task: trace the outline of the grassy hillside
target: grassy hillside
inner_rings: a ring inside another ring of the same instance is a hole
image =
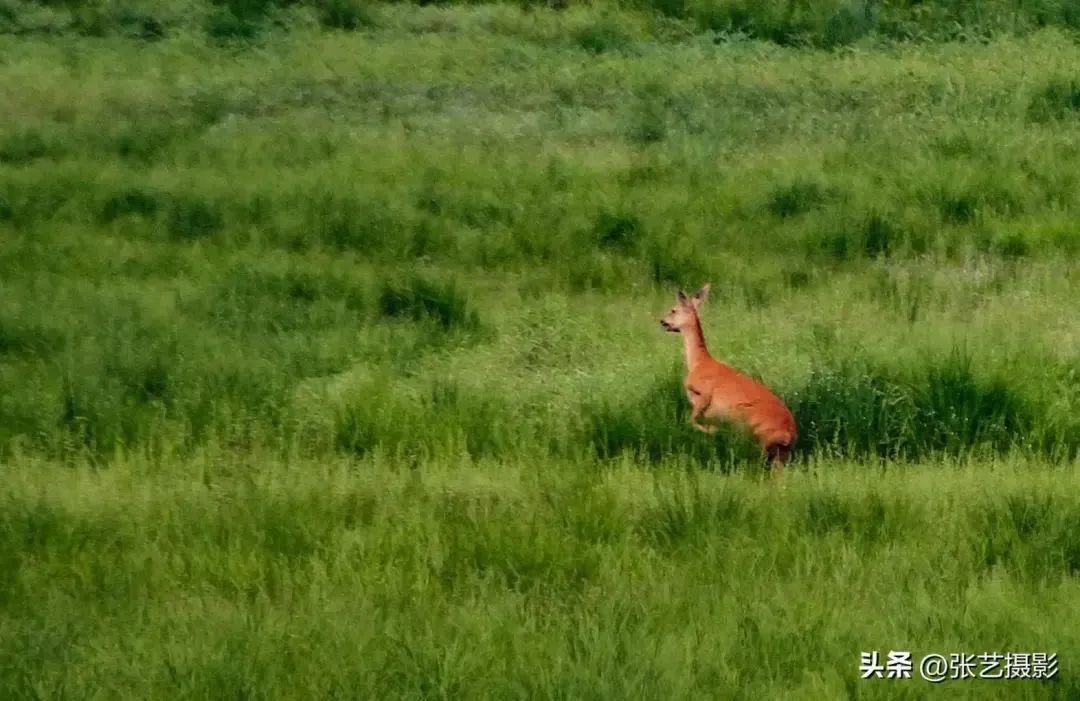
[[[1076,517],[1080,439],[1079,174],[1080,57],[1069,3],[878,3],[849,41],[827,40],[832,13],[863,7],[824,3],[509,4],[213,3],[0,3],[0,644],[0,698],[620,697],[923,698],[927,683],[858,680],[859,652],[902,645],[924,652],[1059,651],[1063,671],[1055,682],[956,682],[950,691],[973,698],[1075,696]],[[711,438],[689,429],[678,340],[656,324],[678,289],[713,283],[703,322],[713,354],[769,383],[790,404],[801,427],[798,463],[781,486],[760,483],[760,457],[734,431]]]

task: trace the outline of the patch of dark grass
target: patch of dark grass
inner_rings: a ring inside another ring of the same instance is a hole
[[[309,330],[339,318],[350,288],[343,283],[325,283],[317,276],[283,274],[279,277],[246,279],[236,274],[229,282],[233,296],[211,298],[206,306],[233,321],[228,338],[198,318],[192,324],[190,302],[168,323],[146,317],[130,299],[119,305],[111,297],[109,307],[86,308],[85,332],[61,336],[15,317],[0,323],[0,373],[9,372],[9,362],[18,362],[29,374],[18,382],[19,390],[0,401],[0,453],[15,441],[54,457],[85,455],[107,462],[117,449],[148,454],[193,448],[213,436],[228,444],[250,445],[255,436],[284,435],[283,418],[289,390],[298,379],[338,372],[343,368],[342,353],[319,349],[310,334],[281,334],[283,326]],[[0,382],[7,384],[12,375],[2,375]]]
[[[328,506],[326,498],[317,498],[307,495],[293,495],[287,493],[252,501],[252,511],[257,523],[252,535],[256,536],[259,546],[272,556],[281,557],[291,562],[302,561],[323,550],[330,542],[335,527],[324,518],[311,518],[314,513],[324,513],[323,509]]]
[[[55,388],[49,387],[31,375],[22,373],[17,382],[8,380],[16,375],[17,371],[0,366],[0,377],[6,381],[8,389],[0,398],[0,458],[9,459],[17,446],[36,450],[43,448],[46,442],[44,438],[54,428],[57,406]]]
[[[38,131],[30,129],[7,134],[0,142],[0,164],[13,165],[24,165],[53,154],[54,150],[45,140]]]
[[[929,366],[922,378],[922,388],[917,397],[915,417],[925,450],[960,450],[970,447],[987,446],[1001,453],[1016,444],[1021,437],[1035,425],[1037,417],[1036,410],[1020,393],[1002,378],[981,379],[976,376],[970,356],[955,350],[946,360]]]
[[[98,216],[99,221],[106,224],[126,216],[139,216],[147,218],[154,217],[162,207],[162,197],[157,193],[137,188],[128,188],[108,197],[101,205]]]
[[[1067,80],[1057,79],[1049,82],[1041,89],[1033,95],[1029,103],[1027,114],[1029,120],[1038,123],[1043,123],[1074,118],[1080,114],[1080,81],[1073,79]]]
[[[167,230],[172,240],[189,242],[209,238],[220,232],[224,226],[224,217],[219,206],[206,200],[197,198],[175,198],[170,204],[167,220]]]
[[[638,3],[667,17],[676,18],[683,18],[687,16],[687,0],[644,0]]]
[[[156,41],[166,38],[167,32],[165,24],[152,15],[136,14],[125,14],[122,18],[121,22],[125,35],[147,42]]]
[[[247,114],[245,107],[241,100],[236,99],[224,90],[220,89],[199,87],[193,90],[186,100],[185,108],[191,123],[197,127],[209,127],[219,123],[230,114]]]
[[[810,252],[820,254],[832,259],[842,261],[864,258],[887,258],[903,252],[924,253],[928,245],[927,237],[902,229],[889,214],[878,212],[864,214],[832,220],[825,223],[809,237]]]
[[[661,102],[654,100],[643,100],[638,105],[632,117],[627,132],[628,139],[635,143],[645,145],[658,143],[664,141],[668,135],[667,109]]]
[[[612,256],[600,251],[584,251],[565,263],[560,264],[560,268],[551,283],[574,292],[597,291],[609,291],[622,289],[633,280],[640,279],[640,270],[641,262],[638,258],[626,256]]]
[[[632,44],[632,38],[615,23],[608,19],[602,18],[577,31],[574,38],[578,46],[593,55],[624,50]]]
[[[363,0],[318,0],[315,4],[318,11],[320,24],[325,28],[349,31],[374,28],[377,24],[368,3]]]
[[[875,3],[871,0],[860,2],[855,2],[840,7],[828,17],[814,43],[824,48],[833,48],[850,45],[868,34],[874,29],[876,22],[874,9]]]
[[[769,280],[751,277],[748,277],[741,280],[739,284],[741,290],[744,303],[748,309],[761,309],[767,307],[774,298]]]
[[[805,270],[785,270],[782,275],[785,286],[790,289],[795,290],[805,289],[813,284],[814,280],[813,274],[809,271]]]
[[[477,330],[480,326],[479,315],[455,282],[437,280],[419,275],[412,275],[408,277],[384,281],[377,298],[377,307],[381,317],[389,319],[407,319],[415,321],[429,321],[444,329]]]
[[[470,192],[464,189],[450,186],[451,179],[440,173],[430,172],[424,178],[418,189],[415,204],[418,210],[435,219],[443,218],[460,222],[471,228],[483,229],[502,224],[511,224],[513,220],[513,211],[493,193]]]
[[[866,36],[878,36],[901,41],[918,41],[979,40],[1002,34],[1023,34],[1047,26],[1056,26],[1071,30],[1080,27],[1080,8],[1071,0],[1063,2],[1036,2],[1019,5],[997,0],[987,2],[881,3],[868,0],[853,0],[849,2],[753,2],[746,0],[714,0],[707,2],[688,2],[684,0],[634,0],[634,4],[674,18],[693,21],[701,28],[715,32],[722,36],[742,35],[784,46],[809,45],[833,49],[851,44]]]
[[[931,192],[928,199],[937,208],[944,223],[961,226],[971,225],[980,223],[988,212],[1007,217],[1012,217],[1023,211],[1023,206],[1017,195],[1007,188],[991,183],[985,183],[979,186],[955,189],[949,188],[941,188]]]
[[[978,143],[968,134],[960,133],[946,135],[935,139],[931,144],[932,150],[938,155],[948,158],[972,157],[980,153],[983,149],[983,145]]]
[[[294,240],[316,242],[337,251],[354,251],[367,257],[376,257],[383,253],[414,257],[419,254],[427,239],[433,238],[430,222],[421,217],[413,218],[393,212],[384,201],[371,196],[354,197],[327,194],[304,201],[306,221],[304,231],[295,235]]]
[[[817,182],[806,180],[797,180],[791,183],[775,188],[770,194],[766,205],[767,209],[776,216],[784,219],[807,213],[825,204],[830,198],[831,194],[829,189]]]
[[[604,212],[597,216],[594,222],[593,233],[598,245],[602,248],[628,252],[636,248],[643,234],[641,222],[635,215],[615,214]]]
[[[850,44],[872,32],[876,28],[877,20],[872,3],[858,1],[841,5],[825,3],[754,3],[738,0],[731,2],[695,3],[684,11],[704,28],[727,35],[737,34],[772,42],[782,46],[817,46],[825,48],[834,48]]]
[[[232,8],[226,6],[217,8],[208,18],[206,24],[206,34],[214,40],[223,41],[249,41],[256,38],[263,26],[264,17],[242,13],[238,13]]]
[[[1017,259],[1027,257],[1031,252],[1031,246],[1027,239],[1021,233],[1015,232],[997,240],[995,244],[995,249],[998,255],[1007,259]]]
[[[64,374],[57,427],[67,438],[65,451],[74,445],[100,458],[106,458],[119,449],[152,449],[156,442],[153,436],[175,399],[171,377],[177,361],[176,345],[139,332],[134,338],[124,339],[131,343],[131,347],[119,348],[123,340],[117,335],[109,337],[107,344],[117,344],[98,358],[81,359],[79,367],[67,369]]]
[[[853,531],[853,519],[849,504],[837,494],[829,492],[808,495],[806,502],[806,509],[803,517],[806,530],[818,536],[831,532],[837,531],[846,535],[851,535]]]
[[[206,28],[207,33],[211,38],[221,41],[249,41],[256,38],[262,31],[275,22],[282,23],[274,18],[275,11],[295,5],[307,5],[314,9],[320,25],[326,29],[350,31],[374,27],[375,23],[370,4],[359,0],[271,0],[212,0],[217,9],[209,16]]]
[[[135,11],[127,7],[117,7],[112,4],[100,4],[88,3],[84,6],[73,8],[71,30],[81,35],[99,38],[118,34],[126,38],[149,42],[161,40],[166,37],[166,28],[163,22],[151,15]]]
[[[13,0],[0,0],[0,30],[6,30],[10,31],[18,26],[19,12]]]
[[[868,257],[888,256],[895,248],[897,244],[903,237],[902,233],[884,216],[877,213],[869,215],[863,225],[863,243],[862,247],[864,254]]]
[[[939,210],[944,221],[951,224],[963,225],[975,222],[979,211],[978,197],[965,193],[949,193],[943,192],[938,196]]]
[[[911,324],[916,323],[924,310],[927,302],[933,296],[933,290],[931,285],[925,277],[919,276],[912,276],[905,284],[901,284],[896,277],[887,270],[879,270],[871,293],[873,298],[885,307],[902,316]]]
[[[105,147],[123,158],[142,164],[149,164],[161,158],[165,150],[186,132],[177,125],[158,121],[150,117],[129,122],[122,122],[107,132]]]
[[[16,319],[7,319],[0,317],[0,359],[5,356],[23,358],[51,356],[63,349],[64,339],[61,334],[44,328],[36,324],[29,323]]]
[[[651,281],[656,285],[683,284],[687,281],[709,279],[708,265],[699,255],[695,255],[693,245],[685,240],[676,237],[671,239],[655,239],[650,242],[645,253],[645,260]]]
[[[243,264],[227,271],[198,311],[209,318],[220,328],[239,333],[309,331],[324,329],[340,323],[356,323],[368,310],[367,291],[358,284],[334,275],[313,273],[299,268],[282,272],[265,272]]]
[[[841,363],[817,369],[803,388],[791,394],[790,404],[800,426],[800,444],[803,449],[894,459],[915,459],[938,454],[961,454],[974,450],[989,450],[1002,453],[1019,446],[1040,419],[1041,408],[999,377],[978,377],[969,356],[958,351],[916,373],[900,373],[884,368]]]
[[[626,137],[630,142],[644,146],[661,142],[668,138],[671,117],[675,114],[675,102],[670,87],[661,82],[651,81],[638,90],[634,100],[627,111]]]

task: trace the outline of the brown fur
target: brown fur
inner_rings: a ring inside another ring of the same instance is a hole
[[[690,420],[693,427],[711,435],[717,430],[715,426],[699,422],[725,421],[748,428],[764,452],[774,475],[779,473],[790,459],[792,449],[797,439],[796,423],[788,407],[764,385],[713,358],[708,351],[697,310],[708,297],[709,285],[705,286],[690,298],[679,290],[677,304],[660,322],[666,331],[683,334],[687,365],[687,374],[684,383],[692,410]]]

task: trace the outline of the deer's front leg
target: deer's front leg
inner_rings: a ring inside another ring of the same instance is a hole
[[[692,409],[690,419],[691,427],[710,435],[715,433],[717,429],[715,426],[699,424],[699,420],[711,402],[711,397],[707,396],[702,393],[697,391],[692,388],[688,388],[687,393]]]

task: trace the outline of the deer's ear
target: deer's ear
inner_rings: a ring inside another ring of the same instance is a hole
[[[696,292],[693,297],[693,303],[695,307],[706,301],[709,295],[711,286],[708,282],[703,287]]]
[[[677,298],[680,303],[684,304],[688,302],[688,299],[685,293],[680,289],[677,293]]]

